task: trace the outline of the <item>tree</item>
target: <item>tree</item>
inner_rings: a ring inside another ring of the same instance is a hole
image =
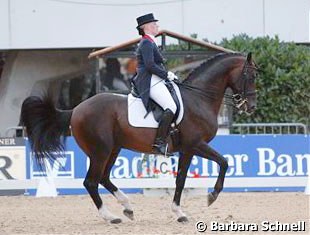
[[[281,42],[278,37],[273,38],[267,37],[252,38],[244,34],[236,36],[230,40],[225,39],[221,42],[221,46],[240,52],[245,53],[252,52],[256,63],[262,70],[257,81],[257,110],[251,117],[234,115],[234,121],[239,123],[252,122],[260,123],[261,122],[277,123],[284,122],[300,122],[310,126],[310,48],[292,43]]]

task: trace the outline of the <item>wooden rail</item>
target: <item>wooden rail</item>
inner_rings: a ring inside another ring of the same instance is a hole
[[[221,52],[226,52],[230,53],[234,51],[206,42],[199,40],[186,36],[170,31],[166,30],[165,30],[161,30],[156,37],[161,36],[166,36],[166,35],[174,38],[183,40],[200,46]],[[106,54],[128,47],[135,44],[139,42],[141,38],[139,37],[123,43],[113,46],[98,50],[90,53],[88,56],[89,59],[92,58],[105,55]]]

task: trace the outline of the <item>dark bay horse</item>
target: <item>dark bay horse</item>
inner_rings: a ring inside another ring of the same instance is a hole
[[[146,153],[152,153],[152,145],[155,137],[156,129],[152,128],[135,128],[129,125],[127,110],[127,96],[116,94],[103,93],[94,96],[81,103],[71,111],[63,111],[56,109],[50,96],[38,97],[31,96],[24,100],[21,111],[21,121],[26,128],[31,147],[38,162],[44,162],[44,158],[53,158],[52,152],[64,150],[60,136],[65,134],[70,124],[75,141],[90,159],[90,166],[84,181],[84,185],[94,202],[101,216],[112,223],[120,223],[121,219],[111,213],[103,203],[98,192],[98,184],[102,185],[115,196],[119,203],[123,205],[125,214],[129,219],[134,219],[132,207],[127,196],[111,182],[109,178],[111,169],[121,149],[124,148]],[[249,53],[247,57],[236,53],[220,54],[208,60],[197,68],[179,85],[184,105],[184,118],[178,126],[180,139],[180,144],[175,147],[169,137],[169,152],[179,152],[179,160],[176,181],[176,188],[171,210],[177,215],[179,223],[189,220],[182,211],[180,205],[180,199],[193,154],[216,162],[220,166],[219,174],[214,189],[208,196],[209,205],[215,201],[222,190],[226,171],[228,167],[227,160],[207,144],[215,137],[218,127],[217,118],[226,88],[230,87],[233,92],[232,98],[238,109],[249,114],[254,111],[256,104],[255,77],[257,76],[257,69]]]

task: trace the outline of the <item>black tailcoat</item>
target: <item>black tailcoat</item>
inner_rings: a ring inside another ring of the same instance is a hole
[[[154,74],[163,79],[167,79],[167,72],[163,64],[164,60],[157,46],[150,37],[146,35],[142,38],[136,51],[137,63],[138,61],[137,70],[137,75],[133,79],[134,84],[139,93],[145,107],[148,110],[150,91],[151,76]]]

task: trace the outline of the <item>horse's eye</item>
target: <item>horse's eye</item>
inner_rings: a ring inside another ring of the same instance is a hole
[[[256,72],[254,72],[250,75],[252,76],[248,76],[248,80],[252,82],[254,82],[258,75],[258,73]]]

